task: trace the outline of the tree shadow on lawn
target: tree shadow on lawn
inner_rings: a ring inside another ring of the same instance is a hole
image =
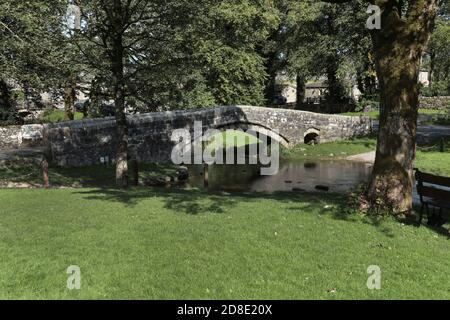
[[[438,234],[446,237],[450,240],[450,230],[447,228],[450,221],[450,210],[444,211],[443,210],[443,214],[446,220],[445,224],[441,226],[432,226],[428,225],[427,220],[427,215],[428,214],[424,213],[424,222],[421,224],[419,224],[420,205],[415,205],[413,208],[413,213],[409,216],[402,218],[397,219],[399,222],[409,226],[413,226],[419,228],[426,228]],[[447,227],[444,226],[447,225]]]
[[[439,152],[446,153],[450,152],[450,137],[438,137],[433,140],[423,143],[418,146],[418,151],[422,152],[423,153],[434,153]],[[440,149],[443,148],[443,151]]]
[[[336,194],[303,193],[285,192],[266,193],[246,192],[226,192],[208,191],[197,189],[178,189],[148,188],[133,188],[128,190],[104,188],[104,189],[77,190],[76,193],[82,195],[84,199],[89,200],[114,201],[130,207],[138,205],[142,201],[154,198],[159,198],[164,200],[164,207],[178,213],[183,213],[191,215],[213,213],[220,214],[225,213],[240,203],[245,202],[257,202],[262,199],[271,200],[286,204],[293,204],[294,206],[285,208],[290,211],[305,213],[309,208],[320,214],[328,214],[332,213],[337,218],[342,220],[347,219],[342,210],[332,210],[341,206],[345,201],[345,196]],[[297,201],[300,205],[296,206]]]
[[[285,192],[264,193],[250,192],[221,192],[196,189],[132,188],[127,190],[111,188],[106,189],[78,189],[75,193],[82,195],[84,199],[91,200],[110,201],[120,203],[128,207],[133,207],[145,200],[156,198],[162,199],[164,207],[174,212],[191,215],[208,214],[224,214],[242,202],[258,202],[262,200],[273,200],[286,205],[284,212],[303,214],[313,213],[320,215],[327,215],[334,219],[351,223],[364,223],[374,226],[380,232],[391,238],[395,237],[392,227],[386,224],[386,217],[372,215],[360,216],[348,206],[348,195],[331,193]],[[415,214],[407,218],[395,219],[399,223],[417,226],[417,218]],[[424,225],[428,228],[439,234],[450,237],[448,229],[442,228],[434,228]]]

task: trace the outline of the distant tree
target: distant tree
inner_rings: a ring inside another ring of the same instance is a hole
[[[275,78],[279,72],[284,72],[297,81],[298,103],[302,102],[305,83],[310,78],[326,77],[329,87],[328,99],[332,102],[346,101],[355,82],[360,83],[360,88],[364,92],[369,90],[368,76],[374,64],[370,60],[370,53],[371,45],[369,31],[361,32],[360,26],[364,24],[367,18],[365,11],[366,7],[360,0],[341,5],[305,0],[289,1],[279,0],[275,2],[280,22],[277,29],[270,36],[265,48],[268,73],[269,77],[266,83],[266,99],[273,99]]]
[[[56,0],[45,1],[41,0],[26,1],[12,0],[0,2],[0,71],[3,95],[9,95],[3,90],[10,90],[10,84],[21,87],[25,95],[25,101],[31,98],[39,100],[39,94],[44,90],[49,90],[57,88],[60,81],[61,64],[58,55],[62,46],[61,10],[64,5],[64,1]],[[13,107],[7,103],[1,107],[14,111]],[[15,102],[11,99],[9,104]]]
[[[278,19],[271,1],[249,0],[239,1],[235,0],[215,1],[204,1],[202,14],[194,24],[195,28],[190,37],[194,44],[194,56],[198,64],[200,73],[208,90],[217,104],[248,104],[259,105],[264,103],[264,82],[267,75],[266,73],[264,57],[259,49],[264,45],[273,29],[277,27]]]
[[[437,81],[450,81],[450,20],[447,15],[446,19],[442,17],[443,18],[438,19],[437,24],[432,36],[427,50],[430,58],[429,64],[430,76],[430,82]]]
[[[68,36],[68,29],[66,24],[67,0],[51,0],[47,1],[39,0],[22,1],[16,0],[6,0],[0,4],[0,35],[2,39],[0,46],[0,67],[3,80],[18,86],[25,96],[25,102],[32,98],[36,104],[40,102],[40,94],[45,91],[55,96],[64,96],[66,101],[70,98],[70,108],[66,108],[67,119],[72,119],[73,108],[75,100],[76,80],[76,74],[84,69],[79,60],[79,53],[70,42]],[[70,83],[70,95],[68,88]]]
[[[368,30],[361,28],[365,23],[367,17],[365,13],[366,7],[362,1],[351,1],[351,2],[337,6],[333,4],[325,4],[317,21],[318,25],[318,29],[315,48],[313,51],[315,58],[314,66],[319,72],[326,75],[329,90],[328,95],[328,100],[332,103],[338,103],[347,102],[354,84],[359,84],[360,90],[364,93],[371,90],[370,85],[370,70],[374,69],[373,61],[370,60],[371,48],[370,36]]]

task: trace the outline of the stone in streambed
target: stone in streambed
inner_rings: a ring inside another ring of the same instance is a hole
[[[330,189],[328,186],[318,185],[314,188],[317,190],[328,192]]]

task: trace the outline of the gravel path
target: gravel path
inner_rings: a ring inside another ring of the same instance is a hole
[[[376,151],[372,151],[372,152],[365,153],[351,156],[347,157],[346,160],[363,162],[370,163],[374,163],[375,161]]]

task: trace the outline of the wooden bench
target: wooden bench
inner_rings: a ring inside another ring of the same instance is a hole
[[[434,208],[433,209],[433,213],[436,208],[440,209],[439,210],[439,217],[442,221],[442,209],[450,209],[450,190],[445,190],[441,188],[445,187],[450,188],[450,178],[446,177],[438,176],[422,172],[416,169],[416,174],[415,174],[417,185],[417,190],[420,197],[421,205],[421,209],[419,221],[419,225],[422,223],[423,215],[425,208],[429,220],[429,224],[440,224],[431,220],[430,211],[430,207]]]

